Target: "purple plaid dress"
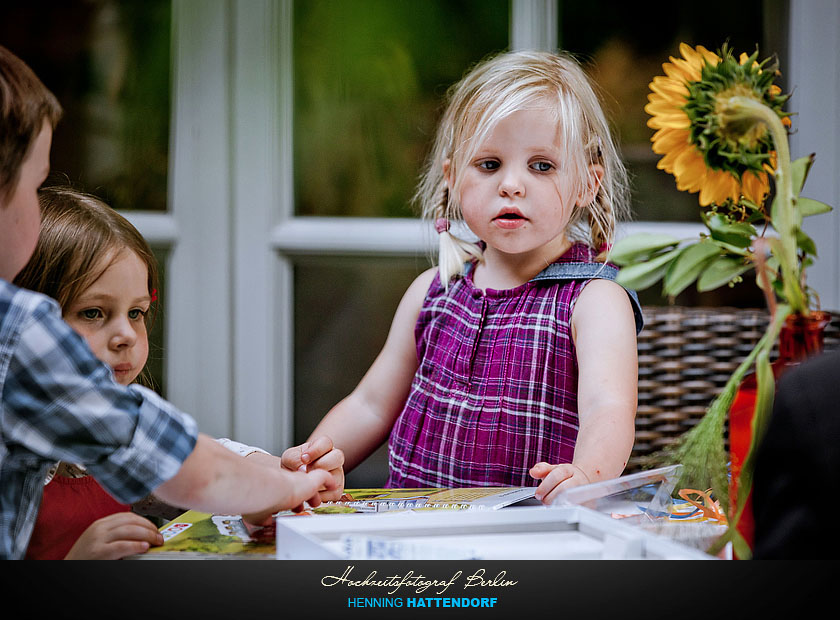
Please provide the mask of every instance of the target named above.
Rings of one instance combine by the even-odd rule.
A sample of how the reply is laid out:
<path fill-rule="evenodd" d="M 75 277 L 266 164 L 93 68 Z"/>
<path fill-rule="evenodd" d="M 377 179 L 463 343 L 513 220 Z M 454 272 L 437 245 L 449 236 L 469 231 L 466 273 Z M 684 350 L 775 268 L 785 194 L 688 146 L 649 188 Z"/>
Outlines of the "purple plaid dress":
<path fill-rule="evenodd" d="M 592 277 L 614 279 L 615 267 L 593 262 L 590 248 L 578 243 L 533 280 L 511 290 L 475 289 L 472 279 L 472 268 L 445 291 L 436 275 L 426 295 L 414 332 L 419 363 L 406 404 L 392 430 L 389 441 L 389 487 L 535 486 L 538 482 L 527 473 L 536 462 L 563 463 L 572 461 L 578 431 L 577 394 L 578 368 L 569 325 L 574 304 L 583 287 Z M 640 316 L 634 294 L 630 293 L 640 330 Z"/>

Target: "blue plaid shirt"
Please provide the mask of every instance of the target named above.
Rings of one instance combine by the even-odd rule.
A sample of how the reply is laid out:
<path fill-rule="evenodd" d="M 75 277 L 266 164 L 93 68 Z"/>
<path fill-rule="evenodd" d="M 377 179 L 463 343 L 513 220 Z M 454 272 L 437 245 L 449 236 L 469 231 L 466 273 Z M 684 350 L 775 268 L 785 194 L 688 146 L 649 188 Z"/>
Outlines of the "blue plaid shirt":
<path fill-rule="evenodd" d="M 195 421 L 150 390 L 137 386 L 124 387 L 114 382 L 109 367 L 97 360 L 81 337 L 61 319 L 58 304 L 47 297 L 15 287 L 0 278 L 0 559 L 23 558 L 38 513 L 47 469 L 58 460 L 83 464 L 104 488 L 123 504 L 137 501 L 173 476 L 194 447 L 198 433 Z"/>

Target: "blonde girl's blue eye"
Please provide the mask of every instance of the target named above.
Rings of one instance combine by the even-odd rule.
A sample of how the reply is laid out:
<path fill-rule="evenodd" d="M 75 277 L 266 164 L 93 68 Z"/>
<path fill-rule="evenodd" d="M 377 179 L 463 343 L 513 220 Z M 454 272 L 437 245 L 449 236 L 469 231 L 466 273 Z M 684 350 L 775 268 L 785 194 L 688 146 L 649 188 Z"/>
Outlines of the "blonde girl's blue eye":
<path fill-rule="evenodd" d="M 547 172 L 551 171 L 554 167 L 550 162 L 544 161 L 533 162 L 532 167 L 533 169 L 539 172 Z"/>
<path fill-rule="evenodd" d="M 500 167 L 500 162 L 493 160 L 485 160 L 478 163 L 477 167 L 485 171 L 494 171 Z"/>

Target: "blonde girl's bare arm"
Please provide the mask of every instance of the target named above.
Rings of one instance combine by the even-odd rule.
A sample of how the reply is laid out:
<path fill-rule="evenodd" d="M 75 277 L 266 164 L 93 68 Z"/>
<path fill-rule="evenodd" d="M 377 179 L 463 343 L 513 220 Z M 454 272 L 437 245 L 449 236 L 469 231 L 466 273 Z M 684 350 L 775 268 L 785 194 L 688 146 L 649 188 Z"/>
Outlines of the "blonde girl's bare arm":
<path fill-rule="evenodd" d="M 437 270 L 432 268 L 419 275 L 406 291 L 396 311 L 390 330 L 383 348 L 356 388 L 346 397 L 331 409 L 309 437 L 310 442 L 325 435 L 332 439 L 335 447 L 343 451 L 345 458 L 345 471 L 350 471 L 365 459 L 385 441 L 406 400 L 417 365 L 414 329 L 426 293 Z"/>
<path fill-rule="evenodd" d="M 627 292 L 614 282 L 597 279 L 587 284 L 578 298 L 572 315 L 572 335 L 576 348 L 579 373 L 578 388 L 579 430 L 572 464 L 537 463 L 531 470 L 531 475 L 541 480 L 536 491 L 537 498 L 550 505 L 562 489 L 620 476 L 627 462 L 634 442 L 638 370 L 635 320 Z"/>
<path fill-rule="evenodd" d="M 592 280 L 580 294 L 573 313 L 572 326 L 579 371 L 578 392 L 579 430 L 573 464 L 583 470 L 592 482 L 617 477 L 624 470 L 634 442 L 638 381 L 638 365 L 636 331 L 633 311 L 627 292 L 619 285 L 610 280 Z"/>

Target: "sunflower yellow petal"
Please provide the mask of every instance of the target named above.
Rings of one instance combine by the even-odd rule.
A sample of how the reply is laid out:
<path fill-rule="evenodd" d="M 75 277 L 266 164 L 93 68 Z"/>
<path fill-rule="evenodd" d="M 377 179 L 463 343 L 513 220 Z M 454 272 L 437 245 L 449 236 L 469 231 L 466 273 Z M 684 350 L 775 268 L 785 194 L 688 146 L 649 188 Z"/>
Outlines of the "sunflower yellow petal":
<path fill-rule="evenodd" d="M 694 148 L 683 149 L 674 162 L 674 175 L 678 180 L 678 186 L 681 185 L 690 191 L 697 191 L 701 186 L 701 181 L 706 171 L 706 167 L 702 158 Z"/>
<path fill-rule="evenodd" d="M 713 203 L 721 204 L 728 198 L 735 200 L 739 198 L 740 190 L 739 183 L 731 174 L 720 171 L 710 171 L 703 184 L 699 197 L 700 206 L 707 206 Z"/>
<path fill-rule="evenodd" d="M 662 161 L 664 165 L 671 169 L 672 169 L 677 158 L 683 155 L 684 151 L 694 149 L 693 145 L 686 143 L 678 143 L 673 148 L 667 149 L 662 149 L 662 141 L 660 140 L 652 145 L 652 149 L 655 153 L 663 155 Z"/>
<path fill-rule="evenodd" d="M 685 112 L 671 102 L 660 100 L 655 100 L 648 103 L 644 108 L 647 113 L 652 115 L 673 117 L 671 116 L 679 116 L 687 119 L 688 118 Z"/>
<path fill-rule="evenodd" d="M 687 148 L 691 146 L 689 136 L 689 132 L 684 130 L 664 129 L 658 131 L 652 138 L 654 152 L 661 154 L 674 150 L 678 150 L 683 148 Z"/>
<path fill-rule="evenodd" d="M 703 64 L 694 64 L 682 59 L 673 59 L 671 65 L 672 69 L 670 74 L 666 69 L 666 75 L 675 79 L 680 79 L 689 82 L 700 80 L 701 75 L 700 70 Z"/>
<path fill-rule="evenodd" d="M 666 100 L 682 105 L 688 95 L 688 89 L 684 83 L 675 80 L 667 79 L 654 79 L 649 85 L 650 90 L 657 95 Z"/>
<path fill-rule="evenodd" d="M 677 148 L 670 151 L 664 152 L 662 157 L 657 164 L 657 168 L 664 170 L 670 174 L 674 174 L 674 166 L 677 159 L 684 155 L 685 151 L 689 150 L 691 147 L 683 147 Z"/>
<path fill-rule="evenodd" d="M 692 58 L 695 54 L 695 50 L 688 44 L 682 41 L 679 46 L 679 51 L 681 55 L 685 58 Z"/>
<path fill-rule="evenodd" d="M 652 117 L 647 121 L 647 126 L 653 129 L 661 129 L 665 128 L 680 129 L 687 129 L 691 123 L 684 113 L 681 112 L 668 114 L 660 114 Z"/>
<path fill-rule="evenodd" d="M 769 190 L 769 186 L 766 173 L 762 173 L 759 175 L 752 173 L 748 173 L 743 176 L 741 190 L 744 196 L 755 203 L 760 204 Z"/>
<path fill-rule="evenodd" d="M 720 58 L 717 54 L 711 51 L 700 45 L 698 45 L 696 49 L 701 56 L 704 61 L 716 67 Z"/>
<path fill-rule="evenodd" d="M 711 52 L 704 47 L 699 45 L 695 48 L 693 48 L 687 44 L 681 42 L 680 47 L 680 52 L 684 59 L 697 69 L 701 68 L 707 59 L 718 59 L 717 55 Z"/>

